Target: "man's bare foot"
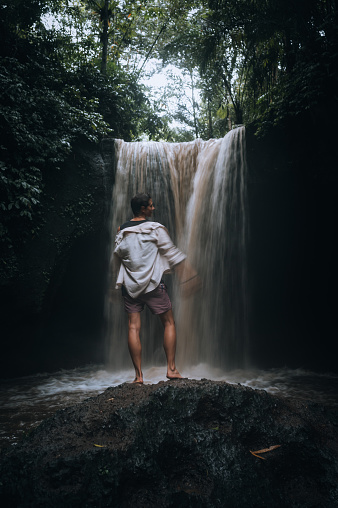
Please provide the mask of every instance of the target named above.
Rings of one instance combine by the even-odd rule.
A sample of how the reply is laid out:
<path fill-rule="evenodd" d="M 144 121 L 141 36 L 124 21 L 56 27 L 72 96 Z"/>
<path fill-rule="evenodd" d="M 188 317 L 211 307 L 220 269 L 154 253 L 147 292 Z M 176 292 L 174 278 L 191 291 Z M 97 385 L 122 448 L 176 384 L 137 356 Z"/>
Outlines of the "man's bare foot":
<path fill-rule="evenodd" d="M 143 374 L 141 371 L 141 375 L 136 375 L 134 381 L 133 380 L 132 384 L 143 384 Z"/>
<path fill-rule="evenodd" d="M 166 377 L 169 379 L 184 379 L 181 375 L 176 368 L 173 370 L 169 369 L 168 368 Z"/>

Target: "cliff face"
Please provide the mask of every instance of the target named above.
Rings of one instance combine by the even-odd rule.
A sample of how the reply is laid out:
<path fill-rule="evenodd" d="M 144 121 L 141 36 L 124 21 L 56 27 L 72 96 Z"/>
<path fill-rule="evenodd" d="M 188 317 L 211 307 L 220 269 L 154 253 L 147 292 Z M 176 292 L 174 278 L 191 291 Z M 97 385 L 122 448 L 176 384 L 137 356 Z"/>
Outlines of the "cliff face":
<path fill-rule="evenodd" d="M 59 170 L 45 171 L 45 184 L 41 202 L 41 218 L 39 231 L 13 250 L 10 257 L 1 266 L 0 302 L 2 314 L 1 334 L 2 338 L 1 377 L 22 375 L 44 370 L 75 366 L 82 363 L 103 360 L 99 343 L 102 322 L 104 286 L 106 282 L 107 258 L 108 217 L 114 178 L 114 139 L 105 139 L 99 147 L 91 144 L 75 146 L 72 155 Z"/>
<path fill-rule="evenodd" d="M 141 385 L 124 384 L 107 390 L 99 396 L 89 399 L 83 403 L 60 411 L 44 422 L 23 441 L 1 459 L 0 501 L 2 506 L 15 507 L 148 507 L 270 507 L 319 507 L 338 506 L 337 476 L 338 468 L 337 449 L 338 441 L 336 411 L 315 405 L 287 401 L 264 392 L 220 382 L 184 380 L 164 382 L 154 385 Z M 269 451 L 263 450 L 278 445 Z"/>
<path fill-rule="evenodd" d="M 295 368 L 301 366 L 312 370 L 337 372 L 337 348 L 335 339 L 337 290 L 338 280 L 338 244 L 333 233 L 336 227 L 338 192 L 336 164 L 338 144 L 333 139 L 334 128 L 320 129 L 306 115 L 302 121 L 292 122 L 282 128 L 273 129 L 262 139 L 257 139 L 252 129 L 247 128 L 248 189 L 249 209 L 250 243 L 248 259 L 251 288 L 250 300 L 251 308 L 251 360 L 256 366 L 271 367 L 285 365 Z"/>
<path fill-rule="evenodd" d="M 337 198 L 336 145 L 325 129 L 317 141 L 317 131 L 304 140 L 304 134 L 285 129 L 275 130 L 265 139 L 258 141 L 249 127 L 247 133 L 249 221 L 250 225 L 250 241 L 249 252 L 251 361 L 258 367 L 269 368 L 284 365 L 294 368 L 302 367 L 318 371 L 337 371 L 336 352 L 336 297 L 338 281 L 337 246 L 335 239 Z M 0 377 L 13 377 L 103 361 L 103 311 L 107 268 L 108 218 L 114 179 L 114 139 L 105 139 L 100 146 L 83 145 L 75 147 L 71 156 L 61 169 L 46 171 L 42 201 L 40 230 L 0 262 L 1 353 L 0 358 Z M 321 148 L 319 152 L 309 149 L 317 143 Z"/>

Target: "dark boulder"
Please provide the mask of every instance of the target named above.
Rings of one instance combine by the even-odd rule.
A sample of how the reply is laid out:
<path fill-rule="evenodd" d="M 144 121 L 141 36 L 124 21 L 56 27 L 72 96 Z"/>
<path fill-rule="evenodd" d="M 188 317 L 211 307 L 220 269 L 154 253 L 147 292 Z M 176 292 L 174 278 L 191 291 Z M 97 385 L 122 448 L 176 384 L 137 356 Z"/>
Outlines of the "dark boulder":
<path fill-rule="evenodd" d="M 337 419 L 334 410 L 310 403 L 292 401 L 240 386 L 220 382 L 184 380 L 164 382 L 154 385 L 141 385 L 124 384 L 107 390 L 102 394 L 77 405 L 60 411 L 44 422 L 14 449 L 4 455 L 1 460 L 0 504 L 4 507 L 82 507 L 140 507 L 144 508 L 179 507 L 270 507 L 338 507 L 337 470 Z M 250 452 L 268 448 L 277 445 L 281 446 L 255 455 Z"/>

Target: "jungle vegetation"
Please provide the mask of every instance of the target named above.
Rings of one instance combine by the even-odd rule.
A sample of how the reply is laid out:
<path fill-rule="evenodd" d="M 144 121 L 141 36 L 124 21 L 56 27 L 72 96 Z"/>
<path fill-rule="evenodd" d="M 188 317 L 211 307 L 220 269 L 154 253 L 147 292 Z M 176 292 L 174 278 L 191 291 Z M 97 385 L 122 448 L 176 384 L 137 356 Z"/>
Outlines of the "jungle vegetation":
<path fill-rule="evenodd" d="M 0 117 L 1 154 L 0 163 L 0 240 L 10 248 L 16 224 L 21 224 L 33 234 L 46 173 L 56 171 L 71 152 L 75 141 L 83 139 L 96 143 L 106 135 L 129 141 L 143 139 L 173 141 L 186 141 L 196 138 L 222 137 L 236 124 L 254 125 L 256 134 L 262 136 L 271 128 L 307 112 L 307 118 L 314 117 L 323 124 L 337 109 L 338 45 L 338 10 L 336 0 L 176 0 L 0 0 L 0 78 L 1 82 Z M 160 97 L 153 97 L 144 82 L 151 59 L 160 67 L 172 64 L 182 72 L 173 75 Z"/>

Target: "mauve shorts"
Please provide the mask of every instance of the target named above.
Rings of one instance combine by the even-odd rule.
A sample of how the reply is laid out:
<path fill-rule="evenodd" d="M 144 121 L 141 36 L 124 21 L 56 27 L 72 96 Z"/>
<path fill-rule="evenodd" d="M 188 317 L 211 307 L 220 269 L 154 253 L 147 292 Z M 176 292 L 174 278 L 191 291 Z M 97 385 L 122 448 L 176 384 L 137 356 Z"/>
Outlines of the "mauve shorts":
<path fill-rule="evenodd" d="M 124 291 L 124 301 L 125 311 L 128 313 L 135 313 L 143 311 L 145 303 L 153 314 L 161 314 L 166 312 L 172 308 L 172 305 L 168 294 L 166 285 L 162 281 L 155 290 L 141 295 L 137 298 L 132 298 Z"/>

